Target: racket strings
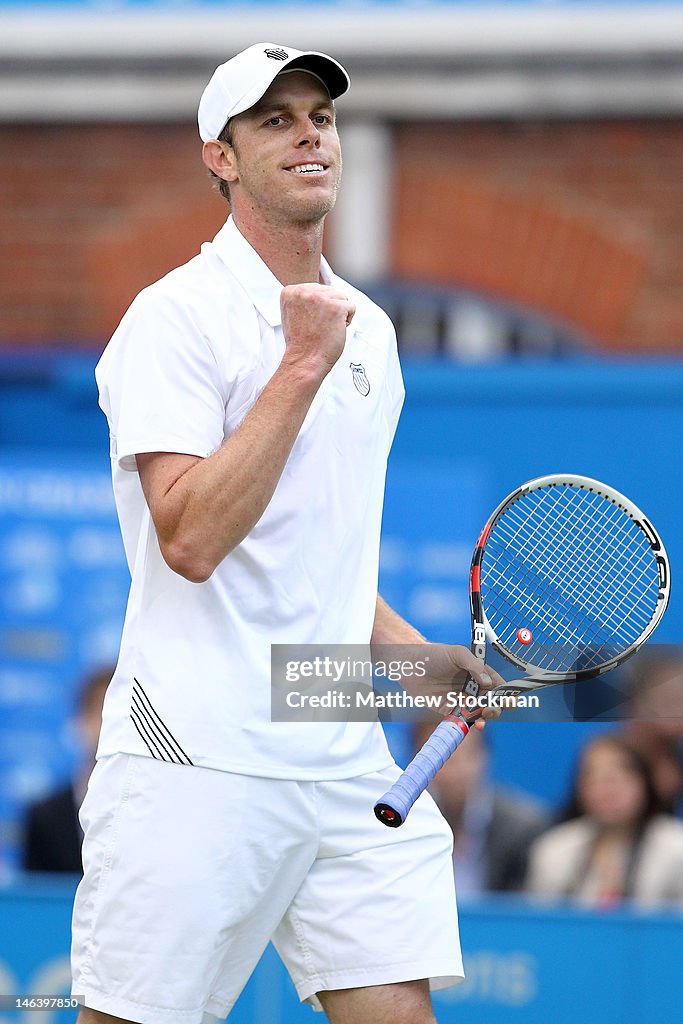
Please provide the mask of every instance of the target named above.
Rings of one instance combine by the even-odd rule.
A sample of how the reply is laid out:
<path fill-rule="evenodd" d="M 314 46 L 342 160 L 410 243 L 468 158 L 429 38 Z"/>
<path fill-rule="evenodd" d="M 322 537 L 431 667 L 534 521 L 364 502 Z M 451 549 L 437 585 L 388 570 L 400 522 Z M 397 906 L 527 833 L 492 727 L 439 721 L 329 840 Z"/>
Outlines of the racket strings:
<path fill-rule="evenodd" d="M 601 495 L 578 487 L 558 486 L 528 492 L 505 510 L 490 532 L 482 562 L 482 597 L 488 621 L 501 642 L 510 649 L 520 648 L 515 634 L 521 626 L 532 630 L 532 648 L 524 651 L 524 660 L 546 670 L 565 671 L 576 669 L 578 660 L 583 668 L 592 668 L 631 646 L 649 623 L 655 611 L 659 590 L 659 572 L 649 542 L 638 526 L 625 511 Z"/>
<path fill-rule="evenodd" d="M 594 604 L 589 615 L 583 607 L 589 590 L 586 583 L 587 572 L 577 575 L 572 568 L 585 562 L 585 544 L 580 543 L 569 547 L 565 543 L 565 550 L 560 546 L 557 554 L 564 558 L 564 564 L 556 557 L 551 568 L 555 575 L 545 573 L 545 579 L 553 581 L 555 587 L 564 588 L 562 596 L 566 597 L 568 584 L 574 571 L 573 590 L 569 606 L 575 618 L 573 626 L 569 625 L 563 639 L 585 642 L 591 639 L 589 630 L 593 627 L 593 639 L 598 636 L 600 625 L 610 621 L 618 611 L 618 604 L 614 605 L 612 617 L 604 612 L 608 606 L 606 600 L 599 609 L 601 616 L 596 613 L 596 600 L 599 595 L 595 590 L 589 592 Z M 615 559 L 611 558 L 598 567 L 600 571 L 612 578 Z M 549 618 L 556 629 L 563 616 L 553 612 Z M 529 574 L 526 570 L 526 566 L 522 563 L 522 584 L 529 583 Z M 541 603 L 539 599 L 532 599 L 532 607 L 537 612 Z M 530 566 L 538 571 L 538 558 L 534 566 L 534 557 L 529 557 Z M 533 579 L 532 583 L 542 596 L 542 590 L 537 579 Z M 558 594 L 554 593 L 554 605 L 561 608 L 562 604 L 558 602 Z M 534 544 L 529 547 L 530 556 L 534 554 Z M 609 597 L 613 591 L 613 585 L 605 594 Z M 520 566 L 519 558 L 515 558 L 518 570 Z M 515 529 L 515 534 L 519 535 L 519 530 Z M 562 568 L 558 573 L 558 563 Z M 577 621 L 577 613 L 581 620 Z"/>
<path fill-rule="evenodd" d="M 591 586 L 587 572 L 577 573 L 565 565 L 559 573 L 555 564 L 549 572 L 543 572 L 545 566 L 531 563 L 531 574 L 522 562 L 521 587 L 513 588 L 511 596 L 513 600 L 520 600 L 520 589 L 527 590 L 530 582 L 539 594 L 531 599 L 531 609 L 538 616 L 547 605 L 549 595 L 556 610 L 550 613 L 549 621 L 561 641 L 575 641 L 583 644 L 616 639 L 628 643 L 640 632 L 640 623 L 647 624 L 648 617 L 638 616 L 638 621 L 628 618 L 634 612 L 633 602 L 624 600 L 635 588 L 637 579 L 625 590 L 614 585 L 616 560 L 604 561 L 598 571 L 606 574 L 612 585 L 601 593 Z M 568 558 L 574 556 L 569 563 L 570 567 L 576 565 L 581 553 L 574 550 L 565 553 Z M 544 593 L 543 581 L 552 593 Z M 539 583 L 538 574 L 539 570 L 544 578 Z M 516 557 L 517 569 L 521 562 Z"/>
<path fill-rule="evenodd" d="M 638 614 L 644 593 L 652 598 L 652 593 L 647 584 L 647 578 L 654 582 L 656 565 L 649 544 L 638 527 L 631 518 L 616 506 L 596 497 L 592 509 L 599 515 L 606 508 L 607 514 L 596 533 L 600 557 L 594 559 L 593 565 L 588 561 L 583 562 L 583 574 L 576 577 L 578 583 L 584 583 L 580 596 L 584 600 L 590 599 L 594 617 L 615 628 L 614 617 L 619 616 L 620 626 Z M 596 604 L 599 592 L 595 585 L 596 577 L 603 581 L 603 604 Z M 595 525 L 594 521 L 586 521 L 585 526 L 589 530 Z M 650 619 L 651 609 L 643 621 L 643 626 Z M 608 614 L 611 604 L 612 612 Z"/>
<path fill-rule="evenodd" d="M 606 580 L 612 580 L 611 584 L 604 592 L 606 596 L 614 594 L 614 581 L 612 575 L 618 568 L 620 562 L 628 566 L 633 575 L 629 589 L 633 591 L 652 563 L 649 545 L 643 543 L 642 533 L 629 517 L 625 515 L 613 504 L 605 505 L 603 498 L 603 508 L 593 506 L 591 511 L 601 513 L 607 508 L 607 513 L 602 522 L 596 521 L 596 516 L 589 518 L 585 504 L 582 510 L 584 518 L 577 523 L 582 530 L 585 551 L 573 551 L 578 563 L 584 566 L 583 573 L 574 574 L 578 586 L 583 581 L 585 594 L 590 592 L 591 598 L 595 600 L 594 582 L 595 574 L 600 574 Z M 585 538 L 594 529 L 598 558 Z M 581 556 L 588 552 L 593 558 L 593 564 Z M 637 577 L 638 565 L 642 560 L 643 572 Z M 594 613 L 599 619 L 603 609 L 598 607 Z"/>
<path fill-rule="evenodd" d="M 638 612 L 637 604 L 642 594 L 642 583 L 651 571 L 652 559 L 648 545 L 643 546 L 641 532 L 629 517 L 625 516 L 615 505 L 608 505 L 600 499 L 607 508 L 605 522 L 599 522 L 594 515 L 589 518 L 585 501 L 582 508 L 573 494 L 574 503 L 579 505 L 578 527 L 582 531 L 572 538 L 568 533 L 564 535 L 565 545 L 558 543 L 553 563 L 548 565 L 547 573 L 561 589 L 572 584 L 572 593 L 581 605 L 591 598 L 592 618 L 607 625 L 620 610 L 622 623 Z M 615 575 L 620 561 L 625 561 L 629 568 L 629 587 L 622 593 L 615 593 L 614 582 L 620 582 L 619 575 Z M 603 604 L 595 607 L 599 594 L 595 587 L 596 576 L 609 583 L 603 589 Z M 540 529 L 541 523 L 535 524 L 533 513 L 529 518 L 530 523 L 538 530 L 537 537 L 548 534 L 547 521 L 545 532 Z M 533 546 L 526 554 L 531 565 L 534 561 L 535 551 Z M 607 615 L 609 599 L 613 599 L 612 617 Z M 636 599 L 635 603 L 624 601 L 629 595 Z M 517 513 L 519 525 L 524 525 Z M 587 538 L 594 540 L 592 548 Z M 545 521 L 551 513 L 546 510 Z M 644 618 L 643 625 L 647 623 L 649 616 Z M 599 544 L 602 538 L 606 544 Z"/>
<path fill-rule="evenodd" d="M 496 632 L 508 647 L 515 638 L 517 625 L 520 621 L 531 629 L 536 655 L 533 663 L 539 663 L 539 667 L 550 668 L 550 662 L 561 658 L 568 666 L 573 665 L 577 651 L 585 659 L 596 640 L 604 647 L 604 638 L 600 638 L 598 624 L 586 614 L 585 609 L 574 604 L 569 611 L 565 608 L 551 609 L 563 600 L 563 596 L 553 585 L 541 590 L 529 576 L 524 563 L 513 557 L 512 571 L 519 567 L 521 576 L 525 576 L 529 587 L 519 586 L 509 595 L 509 603 L 492 607 L 490 597 L 487 606 L 487 617 L 489 621 L 496 620 Z M 602 657 L 602 653 L 596 650 L 595 657 Z M 534 586 L 538 592 L 537 596 L 531 591 Z M 501 629 L 501 616 L 505 617 Z M 551 638 L 543 643 L 544 636 Z M 541 662 L 538 655 L 543 655 Z"/>
<path fill-rule="evenodd" d="M 545 578 L 549 586 L 553 586 L 563 593 L 563 598 L 572 605 L 574 612 L 581 612 L 589 596 L 595 602 L 597 595 L 594 587 L 591 587 L 591 572 L 585 570 L 577 572 L 575 567 L 586 564 L 585 544 L 571 545 L 557 545 L 552 561 L 546 559 L 547 564 L 540 560 L 533 549 L 525 552 L 526 563 L 522 567 L 524 571 L 528 567 L 529 571 L 522 574 L 528 580 L 530 574 L 539 573 Z M 597 624 L 603 617 L 604 607 L 596 609 L 593 605 L 590 619 Z M 604 574 L 610 573 L 614 567 L 609 561 L 602 565 L 596 566 L 595 570 Z M 533 581 L 537 584 L 537 575 Z"/>
<path fill-rule="evenodd" d="M 619 514 L 619 510 L 611 505 L 607 507 L 614 521 L 610 525 L 610 544 L 600 547 L 600 534 L 597 528 L 604 525 L 593 519 L 590 523 L 584 513 L 584 522 L 580 522 L 581 533 L 573 537 L 567 532 L 559 534 L 560 540 L 550 551 L 554 556 L 552 561 L 546 557 L 546 564 L 539 563 L 533 544 L 524 553 L 531 567 L 536 566 L 559 586 L 566 587 L 570 582 L 573 587 L 573 595 L 581 601 L 589 594 L 594 603 L 598 595 L 595 585 L 596 578 L 609 581 L 604 590 L 605 598 L 614 593 L 614 572 L 620 559 L 635 559 L 639 554 L 633 536 L 628 537 L 627 524 L 640 533 L 631 520 Z M 549 538 L 549 529 L 541 530 L 534 522 L 534 516 L 529 516 L 531 527 L 536 530 L 536 548 L 543 541 L 547 542 Z M 633 590 L 637 582 L 637 569 L 631 564 L 632 574 L 629 590 Z M 593 530 L 593 542 L 592 548 L 587 541 L 587 526 Z M 601 618 L 602 608 L 594 609 L 594 617 Z M 514 538 L 519 540 L 519 528 Z M 546 511 L 545 520 L 549 518 L 550 513 Z M 549 551 L 546 542 L 545 551 Z M 642 576 L 647 571 L 647 564 Z M 651 564 L 651 556 L 647 561 Z M 525 525 L 519 520 L 520 526 Z"/>

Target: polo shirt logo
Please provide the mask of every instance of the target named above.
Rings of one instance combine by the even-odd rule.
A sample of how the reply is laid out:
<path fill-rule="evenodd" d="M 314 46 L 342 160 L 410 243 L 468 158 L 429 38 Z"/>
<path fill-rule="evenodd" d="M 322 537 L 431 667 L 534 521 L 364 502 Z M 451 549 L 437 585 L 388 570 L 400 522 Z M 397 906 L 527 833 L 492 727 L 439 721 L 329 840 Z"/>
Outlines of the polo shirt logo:
<path fill-rule="evenodd" d="M 288 52 L 281 48 L 266 48 L 264 52 L 268 58 L 282 61 L 288 59 L 289 55 Z"/>
<path fill-rule="evenodd" d="M 365 369 L 362 364 L 356 364 L 351 361 L 350 365 L 354 385 L 360 394 L 367 398 L 370 392 L 370 383 L 366 375 Z"/>

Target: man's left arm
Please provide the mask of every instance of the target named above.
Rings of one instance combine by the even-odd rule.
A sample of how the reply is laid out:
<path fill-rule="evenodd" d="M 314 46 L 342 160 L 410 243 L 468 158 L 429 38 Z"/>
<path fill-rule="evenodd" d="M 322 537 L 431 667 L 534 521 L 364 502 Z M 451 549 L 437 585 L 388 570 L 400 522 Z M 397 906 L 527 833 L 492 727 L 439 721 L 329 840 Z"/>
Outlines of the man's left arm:
<path fill-rule="evenodd" d="M 469 676 L 480 685 L 480 696 L 502 684 L 504 680 L 492 669 L 475 656 L 467 646 L 455 644 L 431 643 L 414 627 L 394 611 L 378 593 L 371 641 L 373 653 L 384 661 L 410 662 L 419 660 L 427 664 L 427 674 L 423 677 L 405 675 L 401 684 L 414 695 L 421 692 L 436 692 L 443 695 L 443 713 L 448 713 L 449 709 L 446 705 L 446 697 L 449 692 L 461 692 Z M 498 718 L 501 710 L 488 706 L 482 710 L 482 718 L 488 720 Z M 476 723 L 477 728 L 483 728 L 484 722 L 479 719 Z"/>

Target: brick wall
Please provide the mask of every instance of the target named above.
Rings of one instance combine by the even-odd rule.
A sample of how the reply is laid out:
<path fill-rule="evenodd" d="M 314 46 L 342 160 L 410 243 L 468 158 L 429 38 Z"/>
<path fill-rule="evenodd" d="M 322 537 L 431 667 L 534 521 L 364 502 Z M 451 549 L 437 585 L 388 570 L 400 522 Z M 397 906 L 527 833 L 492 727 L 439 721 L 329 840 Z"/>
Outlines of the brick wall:
<path fill-rule="evenodd" d="M 681 122 L 547 123 L 404 124 L 395 131 L 393 271 L 403 276 L 463 284 L 527 303 L 576 324 L 606 346 L 674 349 L 683 343 L 683 136 Z M 0 338 L 3 343 L 61 341 L 86 344 L 106 340 L 136 291 L 194 254 L 203 240 L 214 235 L 228 208 L 209 188 L 192 126 L 184 125 L 9 127 L 0 128 Z"/>
<path fill-rule="evenodd" d="M 393 257 L 393 272 L 407 277 L 459 283 L 524 302 L 569 321 L 610 347 L 683 349 L 683 133 L 680 121 L 595 123 L 502 123 L 402 126 L 396 133 Z"/>
<path fill-rule="evenodd" d="M 5 341 L 60 341 L 90 343 L 108 338 L 133 296 L 144 286 L 196 253 L 201 242 L 214 235 L 225 216 L 228 205 L 211 190 L 200 156 L 200 142 L 189 125 L 74 126 L 5 128 L 0 131 L 0 336 Z"/>

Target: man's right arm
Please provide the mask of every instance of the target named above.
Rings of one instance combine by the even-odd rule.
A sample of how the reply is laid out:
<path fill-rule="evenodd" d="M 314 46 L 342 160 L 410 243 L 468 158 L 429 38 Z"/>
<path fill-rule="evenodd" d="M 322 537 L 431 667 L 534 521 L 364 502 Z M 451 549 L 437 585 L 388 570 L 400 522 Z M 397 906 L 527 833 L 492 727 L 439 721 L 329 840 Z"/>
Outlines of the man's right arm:
<path fill-rule="evenodd" d="M 163 557 L 174 571 L 195 583 L 207 580 L 221 561 L 248 535 L 268 506 L 307 413 L 320 386 L 343 350 L 347 326 L 355 312 L 352 303 L 341 293 L 327 286 L 305 284 L 284 287 L 281 298 L 282 320 L 286 349 L 281 363 L 234 434 L 215 453 L 206 458 L 167 452 L 142 453 L 135 456 L 143 489 L 153 519 Z"/>

